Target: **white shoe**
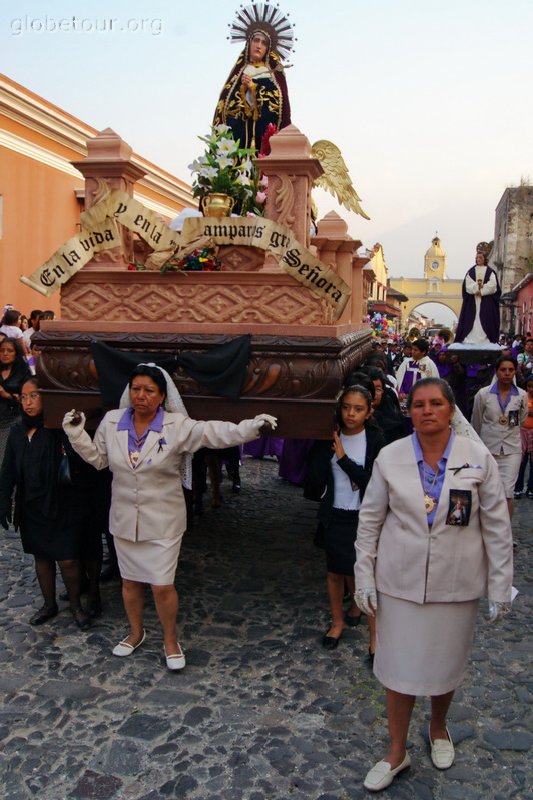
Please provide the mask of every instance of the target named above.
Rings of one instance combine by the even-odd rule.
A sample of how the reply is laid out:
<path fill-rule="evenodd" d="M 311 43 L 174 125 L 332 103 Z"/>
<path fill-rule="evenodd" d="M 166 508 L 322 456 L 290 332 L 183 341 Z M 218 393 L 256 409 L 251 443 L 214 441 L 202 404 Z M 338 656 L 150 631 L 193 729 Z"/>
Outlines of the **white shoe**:
<path fill-rule="evenodd" d="M 450 768 L 454 764 L 455 753 L 453 744 L 448 730 L 446 727 L 447 739 L 438 739 L 432 740 L 430 731 L 428 731 L 431 751 L 431 760 L 435 767 L 442 770 Z"/>
<path fill-rule="evenodd" d="M 407 752 L 405 757 L 398 767 L 392 768 L 388 761 L 382 760 L 376 763 L 372 769 L 367 774 L 363 784 L 365 788 L 371 791 L 380 791 L 390 785 L 393 781 L 396 775 L 411 765 L 411 759 Z"/>
<path fill-rule="evenodd" d="M 131 655 L 136 649 L 142 645 L 146 638 L 146 634 L 143 629 L 143 634 L 141 639 L 138 644 L 134 646 L 130 644 L 125 640 L 123 640 L 117 645 L 113 648 L 112 653 L 113 655 L 121 657 L 126 657 Z"/>
<path fill-rule="evenodd" d="M 164 653 L 166 661 L 166 665 L 169 670 L 174 671 L 183 669 L 186 665 L 185 655 L 184 655 L 180 645 L 178 642 L 179 653 L 167 654 L 165 647 L 164 649 Z"/>

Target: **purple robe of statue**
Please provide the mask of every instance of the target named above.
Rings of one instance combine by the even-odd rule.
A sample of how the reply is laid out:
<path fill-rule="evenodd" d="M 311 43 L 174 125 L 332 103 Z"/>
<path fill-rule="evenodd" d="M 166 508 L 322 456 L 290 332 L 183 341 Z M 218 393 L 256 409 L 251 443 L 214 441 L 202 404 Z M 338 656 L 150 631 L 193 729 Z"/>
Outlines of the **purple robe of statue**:
<path fill-rule="evenodd" d="M 499 303 L 501 291 L 496 272 L 491 268 L 486 266 L 483 281 L 484 286 L 494 274 L 497 287 L 496 292 L 481 297 L 480 308 L 480 323 L 490 343 L 498 343 L 500 330 L 500 318 Z M 466 291 L 466 275 L 462 287 L 463 302 L 455 335 L 455 343 L 462 343 L 472 330 L 476 316 L 476 307 L 475 296 Z M 474 265 L 467 273 L 468 277 L 476 282 L 476 268 Z"/>

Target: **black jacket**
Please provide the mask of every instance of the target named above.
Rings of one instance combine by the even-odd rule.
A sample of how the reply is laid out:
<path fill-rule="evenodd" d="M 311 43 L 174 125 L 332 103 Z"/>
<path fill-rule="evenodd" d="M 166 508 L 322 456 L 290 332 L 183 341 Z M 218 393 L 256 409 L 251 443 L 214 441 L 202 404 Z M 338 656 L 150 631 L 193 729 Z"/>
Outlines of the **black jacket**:
<path fill-rule="evenodd" d="M 304 484 L 304 495 L 307 499 L 320 500 L 318 515 L 319 521 L 327 528 L 333 507 L 334 491 L 334 481 L 331 467 L 332 449 L 333 442 L 322 440 L 315 442 L 308 456 L 307 474 Z M 371 425 L 365 426 L 367 439 L 367 447 L 364 467 L 358 464 L 345 455 L 337 462 L 359 489 L 362 500 L 370 478 L 374 461 L 382 447 L 386 444 L 383 434 L 380 429 Z"/>
<path fill-rule="evenodd" d="M 20 403 L 14 396 L 19 394 L 22 386 L 25 381 L 32 377 L 31 373 L 26 363 L 22 359 L 14 365 L 8 377 L 4 380 L 0 375 L 0 384 L 5 391 L 12 396 L 8 398 L 0 397 L 0 422 L 13 419 L 20 416 Z"/>
<path fill-rule="evenodd" d="M 27 443 L 27 430 L 22 423 L 18 423 L 10 429 L 3 461 L 0 471 L 0 513 L 10 518 L 13 492 L 15 489 L 14 518 L 14 528 L 19 528 L 21 507 L 24 502 L 38 502 L 43 517 L 49 520 L 56 519 L 61 512 L 61 507 L 67 503 L 78 511 L 81 518 L 86 512 L 88 501 L 86 493 L 87 480 L 95 470 L 81 459 L 73 450 L 65 434 L 61 430 L 41 428 L 35 431 L 32 441 L 32 459 L 24 470 L 24 454 Z M 72 485 L 63 486 L 58 483 L 58 470 L 63 448 L 68 456 Z"/>

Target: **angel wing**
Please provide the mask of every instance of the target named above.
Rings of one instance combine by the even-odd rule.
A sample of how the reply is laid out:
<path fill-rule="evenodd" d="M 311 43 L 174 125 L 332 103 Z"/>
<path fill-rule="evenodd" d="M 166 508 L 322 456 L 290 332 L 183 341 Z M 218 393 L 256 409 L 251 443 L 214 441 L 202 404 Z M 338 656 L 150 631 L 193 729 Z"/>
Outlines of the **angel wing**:
<path fill-rule="evenodd" d="M 318 159 L 325 173 L 315 180 L 313 186 L 319 186 L 337 197 L 338 201 L 346 208 L 360 215 L 366 219 L 370 219 L 360 206 L 360 199 L 354 187 L 345 162 L 339 148 L 331 142 L 326 140 L 319 140 L 312 147 L 311 153 L 312 157 Z"/>

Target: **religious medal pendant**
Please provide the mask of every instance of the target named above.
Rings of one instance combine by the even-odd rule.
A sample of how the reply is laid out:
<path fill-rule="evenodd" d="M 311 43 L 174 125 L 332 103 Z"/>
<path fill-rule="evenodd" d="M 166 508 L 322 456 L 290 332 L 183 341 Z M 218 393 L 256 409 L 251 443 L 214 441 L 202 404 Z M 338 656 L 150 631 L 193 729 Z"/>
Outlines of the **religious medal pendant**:
<path fill-rule="evenodd" d="M 132 467 L 136 467 L 140 454 L 140 452 L 136 450 L 137 451 L 134 451 L 130 452 L 129 457 L 130 455 L 130 460 Z"/>
<path fill-rule="evenodd" d="M 426 493 L 425 495 L 424 493 L 424 504 L 426 512 L 429 515 L 434 509 L 436 504 L 434 499 Z"/>
<path fill-rule="evenodd" d="M 499 419 L 499 424 L 502 425 L 506 425 L 508 421 L 506 416 L 504 415 L 502 415 Z"/>

